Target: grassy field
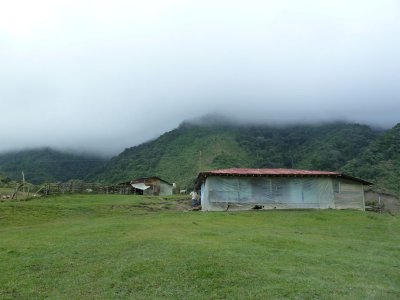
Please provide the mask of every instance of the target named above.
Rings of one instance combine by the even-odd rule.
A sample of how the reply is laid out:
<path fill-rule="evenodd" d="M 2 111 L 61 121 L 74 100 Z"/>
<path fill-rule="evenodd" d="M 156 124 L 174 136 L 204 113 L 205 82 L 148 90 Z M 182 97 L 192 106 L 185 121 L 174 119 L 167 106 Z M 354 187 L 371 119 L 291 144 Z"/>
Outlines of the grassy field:
<path fill-rule="evenodd" d="M 400 216 L 383 215 L 353 211 L 265 211 L 210 213 L 186 211 L 187 203 L 178 198 L 165 198 L 132 196 L 74 195 L 28 201 L 0 203 L 0 299 L 96 299 L 125 298 L 194 299 L 400 299 Z"/>

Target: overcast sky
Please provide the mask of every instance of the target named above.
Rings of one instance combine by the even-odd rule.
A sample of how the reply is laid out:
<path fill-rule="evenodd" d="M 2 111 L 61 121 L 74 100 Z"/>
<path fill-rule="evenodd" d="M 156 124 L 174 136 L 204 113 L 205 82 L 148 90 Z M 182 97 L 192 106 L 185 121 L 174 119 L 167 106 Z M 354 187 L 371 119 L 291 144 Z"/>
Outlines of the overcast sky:
<path fill-rule="evenodd" d="M 242 120 L 276 122 L 342 119 L 386 127 L 391 127 L 400 121 L 400 0 L 325 0 L 234 1 L 122 0 L 103 1 L 99 0 L 13 0 L 0 3 L 0 151 L 29 147 L 48 146 L 113 154 L 175 128 L 183 121 L 210 113 L 219 113 Z"/>

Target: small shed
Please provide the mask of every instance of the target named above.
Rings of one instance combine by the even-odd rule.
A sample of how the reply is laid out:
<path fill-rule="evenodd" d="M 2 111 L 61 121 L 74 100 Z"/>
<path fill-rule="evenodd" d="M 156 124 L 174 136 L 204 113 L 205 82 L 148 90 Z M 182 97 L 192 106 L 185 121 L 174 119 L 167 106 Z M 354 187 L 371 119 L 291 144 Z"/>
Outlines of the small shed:
<path fill-rule="evenodd" d="M 202 172 L 197 177 L 195 189 L 201 191 L 201 199 L 202 211 L 246 210 L 254 208 L 267 209 L 300 209 L 304 208 L 315 209 L 352 209 L 365 210 L 364 186 L 372 184 L 364 180 L 336 172 L 303 170 L 287 169 L 236 169 L 225 169 Z"/>
<path fill-rule="evenodd" d="M 154 177 L 148 177 L 135 179 L 129 182 L 133 188 L 135 194 L 145 195 L 152 196 L 167 196 L 173 194 L 173 184 L 170 183 L 158 177 L 152 176 Z"/>

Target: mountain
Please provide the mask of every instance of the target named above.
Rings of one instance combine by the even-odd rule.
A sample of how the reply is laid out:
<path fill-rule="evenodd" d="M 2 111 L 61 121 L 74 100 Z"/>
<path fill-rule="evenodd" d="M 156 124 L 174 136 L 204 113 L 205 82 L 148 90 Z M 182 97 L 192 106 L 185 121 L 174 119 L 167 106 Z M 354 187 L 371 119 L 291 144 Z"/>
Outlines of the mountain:
<path fill-rule="evenodd" d="M 394 127 L 381 135 L 366 148 L 362 152 L 343 167 L 344 171 L 354 175 L 360 177 L 370 180 L 375 183 L 375 189 L 388 190 L 395 193 L 400 197 L 400 123 Z"/>
<path fill-rule="evenodd" d="M 24 172 L 26 181 L 36 184 L 46 182 L 68 181 L 70 179 L 86 179 L 91 172 L 94 172 L 105 163 L 105 160 L 96 156 L 88 155 L 83 155 L 67 153 L 47 148 L 27 150 L 11 152 L 0 154 L 0 173 L 5 174 L 13 180 L 22 180 L 22 171 Z"/>
<path fill-rule="evenodd" d="M 199 171 L 222 168 L 242 167 L 253 168 L 289 168 L 339 171 L 374 182 L 374 189 L 400 194 L 400 124 L 388 130 L 383 131 L 375 130 L 365 125 L 338 122 L 315 125 L 291 125 L 283 126 L 234 124 L 222 119 L 209 119 L 196 122 L 184 122 L 177 128 L 151 141 L 126 149 L 120 154 L 108 160 L 95 156 L 66 153 L 47 148 L 0 154 L 0 174 L 8 180 L 22 180 L 21 172 L 24 171 L 26 180 L 35 183 L 65 181 L 72 179 L 110 183 L 117 183 L 139 177 L 158 176 L 168 181 L 176 183 L 179 189 L 187 189 L 192 187 Z"/>
<path fill-rule="evenodd" d="M 327 170 L 338 170 L 355 158 L 381 134 L 365 125 L 341 123 L 310 125 L 273 126 L 265 125 L 242 125 L 220 122 L 212 122 L 207 125 L 199 123 L 191 123 L 185 122 L 176 129 L 166 133 L 154 140 L 125 150 L 102 167 L 97 174 L 91 177 L 92 180 L 115 183 L 138 177 L 153 176 L 158 176 L 168 181 L 177 183 L 178 188 L 191 188 L 199 171 L 212 169 L 237 167 L 260 168 L 297 168 Z"/>

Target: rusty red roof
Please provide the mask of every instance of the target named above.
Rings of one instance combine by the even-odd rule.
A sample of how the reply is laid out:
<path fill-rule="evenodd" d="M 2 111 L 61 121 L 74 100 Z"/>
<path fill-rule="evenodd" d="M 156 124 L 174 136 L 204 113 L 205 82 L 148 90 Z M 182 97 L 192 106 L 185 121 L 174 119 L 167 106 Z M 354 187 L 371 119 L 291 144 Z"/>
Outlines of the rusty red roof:
<path fill-rule="evenodd" d="M 280 169 L 282 168 L 274 169 L 262 169 L 240 168 L 231 168 L 229 169 L 222 169 L 209 171 L 204 173 L 208 174 L 223 175 L 341 175 L 337 172 L 321 171 L 306 170 L 288 169 Z"/>
<path fill-rule="evenodd" d="M 221 169 L 209 171 L 199 173 L 198 177 L 196 181 L 196 185 L 203 181 L 206 177 L 211 176 L 280 176 L 297 177 L 295 176 L 304 177 L 340 177 L 346 179 L 357 181 L 363 184 L 368 185 L 373 184 L 364 180 L 341 173 L 337 172 L 326 171 L 308 170 L 286 169 L 263 169 L 241 168 L 231 168 L 229 169 Z"/>

